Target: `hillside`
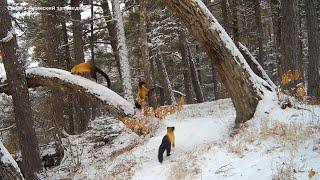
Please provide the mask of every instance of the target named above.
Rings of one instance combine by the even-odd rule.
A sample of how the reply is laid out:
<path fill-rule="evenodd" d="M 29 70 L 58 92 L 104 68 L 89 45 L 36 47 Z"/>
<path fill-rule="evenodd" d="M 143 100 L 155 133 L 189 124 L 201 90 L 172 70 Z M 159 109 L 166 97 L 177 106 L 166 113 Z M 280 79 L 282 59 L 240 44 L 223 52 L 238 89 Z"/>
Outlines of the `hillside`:
<path fill-rule="evenodd" d="M 304 105 L 297 103 L 294 108 L 281 109 L 279 105 L 275 104 L 278 97 L 274 94 L 270 94 L 268 100 L 261 101 L 254 118 L 250 121 L 237 133 L 233 132 L 235 112 L 230 99 L 221 100 L 194 105 L 188 105 L 180 112 L 161 121 L 161 128 L 151 137 L 140 139 L 116 121 L 112 121 L 114 130 L 118 128 L 119 135 L 112 141 L 111 145 L 103 145 L 95 149 L 95 143 L 88 143 L 87 137 L 92 136 L 93 130 L 79 136 L 70 136 L 71 142 L 76 150 L 83 149 L 80 158 L 81 165 L 74 168 L 65 168 L 72 163 L 69 158 L 60 166 L 49 170 L 45 176 L 49 179 L 59 179 L 63 178 L 84 179 L 202 179 L 307 179 L 309 174 L 315 171 L 316 175 L 311 178 L 316 178 L 320 168 L 320 135 L 319 131 L 320 125 L 320 107 Z M 166 126 L 175 126 L 176 147 L 172 149 L 172 156 L 164 157 L 164 161 L 161 165 L 157 159 L 158 148 L 162 139 L 166 132 Z M 110 121 L 99 119 L 93 126 L 97 126 L 97 122 L 101 123 Z"/>

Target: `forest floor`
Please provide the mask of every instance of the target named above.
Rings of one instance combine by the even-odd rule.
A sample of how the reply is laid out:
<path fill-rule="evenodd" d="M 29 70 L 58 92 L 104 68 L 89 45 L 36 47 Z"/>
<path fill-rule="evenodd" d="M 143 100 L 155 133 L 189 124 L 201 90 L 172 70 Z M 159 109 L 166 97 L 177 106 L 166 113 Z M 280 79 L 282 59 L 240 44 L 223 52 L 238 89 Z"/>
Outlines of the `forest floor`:
<path fill-rule="evenodd" d="M 274 94 L 270 94 L 268 98 L 261 101 L 253 119 L 247 122 L 237 133 L 233 133 L 235 113 L 231 100 L 226 99 L 199 104 L 185 106 L 182 111 L 168 117 L 160 122 L 160 128 L 150 137 L 141 139 L 123 126 L 120 122 L 108 119 L 109 125 L 100 126 L 108 120 L 102 119 L 93 122 L 92 126 L 111 127 L 117 136 L 109 143 L 97 146 L 97 143 L 87 139 L 99 131 L 91 130 L 81 135 L 69 137 L 70 150 L 66 154 L 66 158 L 60 166 L 49 169 L 44 175 L 46 179 L 159 179 L 284 179 L 306 179 L 310 178 L 317 179 L 320 171 L 320 105 L 313 106 L 296 103 L 293 108 L 282 109 L 277 103 L 278 97 Z M 157 158 L 158 148 L 166 131 L 166 126 L 175 126 L 176 147 L 172 149 L 172 155 L 168 157 L 164 154 L 164 162 L 160 164 Z"/>

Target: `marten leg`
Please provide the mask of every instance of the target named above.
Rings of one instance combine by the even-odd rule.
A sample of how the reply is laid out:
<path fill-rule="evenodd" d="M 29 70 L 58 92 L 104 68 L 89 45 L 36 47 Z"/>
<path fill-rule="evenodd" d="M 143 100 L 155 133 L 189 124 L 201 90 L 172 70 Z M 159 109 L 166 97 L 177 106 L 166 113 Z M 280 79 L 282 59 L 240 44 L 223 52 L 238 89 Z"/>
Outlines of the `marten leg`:
<path fill-rule="evenodd" d="M 168 156 L 172 155 L 170 154 L 171 150 L 171 143 L 168 143 L 166 150 L 167 154 L 167 156 Z"/>

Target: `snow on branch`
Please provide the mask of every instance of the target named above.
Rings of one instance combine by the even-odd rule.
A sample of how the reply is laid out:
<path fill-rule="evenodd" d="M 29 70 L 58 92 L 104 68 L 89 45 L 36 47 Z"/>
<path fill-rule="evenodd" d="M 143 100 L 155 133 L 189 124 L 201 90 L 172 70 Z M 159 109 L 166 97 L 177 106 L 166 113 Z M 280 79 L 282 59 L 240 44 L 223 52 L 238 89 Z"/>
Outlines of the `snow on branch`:
<path fill-rule="evenodd" d="M 3 145 L 1 141 L 0 142 L 0 179 L 13 179 L 22 180 L 24 179 L 20 170 L 17 164 L 5 147 Z"/>
<path fill-rule="evenodd" d="M 98 84 L 95 82 L 80 76 L 71 74 L 70 72 L 59 69 L 53 68 L 36 67 L 34 68 L 26 69 L 26 74 L 28 87 L 32 88 L 34 87 L 45 86 L 69 91 L 80 95 L 84 95 L 94 100 L 102 102 L 106 107 L 105 109 L 118 119 L 122 119 L 127 116 L 130 116 L 133 112 L 134 106 L 115 92 L 102 85 Z M 0 86 L 0 92 L 3 92 L 9 95 L 11 95 L 8 84 Z"/>
<path fill-rule="evenodd" d="M 253 56 L 249 51 L 246 46 L 239 42 L 239 49 L 242 54 L 252 70 L 253 70 L 253 72 L 261 78 L 265 80 L 271 87 L 271 88 L 276 89 L 276 86 L 269 77 L 265 71 L 259 63 Z"/>

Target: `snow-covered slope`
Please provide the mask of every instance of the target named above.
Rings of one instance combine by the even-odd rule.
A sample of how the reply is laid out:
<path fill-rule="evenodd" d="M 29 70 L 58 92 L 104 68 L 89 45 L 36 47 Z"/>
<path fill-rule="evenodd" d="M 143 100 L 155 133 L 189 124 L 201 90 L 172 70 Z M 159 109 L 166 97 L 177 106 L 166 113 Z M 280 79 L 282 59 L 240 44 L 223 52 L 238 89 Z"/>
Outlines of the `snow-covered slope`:
<path fill-rule="evenodd" d="M 66 177 L 76 179 L 177 179 L 270 179 L 290 179 L 294 177 L 298 179 L 307 179 L 310 171 L 320 172 L 320 106 L 296 105 L 297 109 L 289 108 L 283 110 L 275 102 L 278 97 L 274 94 L 269 94 L 267 98 L 260 103 L 254 118 L 245 125 L 237 134 L 230 136 L 233 131 L 235 112 L 230 99 L 187 106 L 180 112 L 161 121 L 161 125 L 153 137 L 142 140 L 130 133 L 114 140 L 116 146 L 107 145 L 99 149 L 91 150 L 82 157 L 87 161 L 81 164 L 74 172 L 64 172 L 59 177 Z M 168 157 L 164 154 L 164 162 L 160 164 L 157 158 L 158 148 L 162 139 L 166 132 L 166 126 L 175 126 L 176 147 L 172 149 L 172 155 Z M 107 150 L 112 152 L 118 145 L 129 148 L 123 148 L 121 152 L 113 154 L 110 159 L 110 153 L 100 153 Z M 130 148 L 133 143 L 139 143 L 134 148 Z M 59 179 L 56 175 L 48 179 Z"/>

